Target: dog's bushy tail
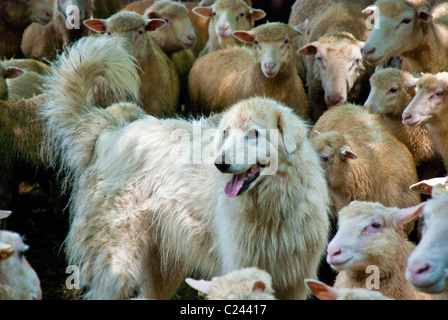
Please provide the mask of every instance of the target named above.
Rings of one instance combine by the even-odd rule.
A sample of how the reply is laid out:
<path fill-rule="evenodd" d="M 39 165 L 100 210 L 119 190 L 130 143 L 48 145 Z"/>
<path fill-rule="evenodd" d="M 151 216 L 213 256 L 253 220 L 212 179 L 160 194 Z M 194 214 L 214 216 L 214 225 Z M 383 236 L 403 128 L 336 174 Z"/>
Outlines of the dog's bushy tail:
<path fill-rule="evenodd" d="M 59 175 L 67 183 L 86 169 L 92 159 L 95 143 L 102 131 L 107 127 L 121 125 L 125 123 L 120 117 L 114 116 L 103 109 L 94 105 L 99 101 L 105 101 L 104 96 L 106 95 L 108 103 L 131 101 L 139 101 L 139 90 L 140 82 L 135 59 L 127 53 L 123 46 L 117 43 L 117 38 L 101 37 L 84 37 L 63 52 L 52 65 L 50 74 L 46 78 L 44 89 L 47 95 L 47 100 L 41 112 L 44 120 L 44 134 L 43 151 L 50 166 L 57 168 Z"/>

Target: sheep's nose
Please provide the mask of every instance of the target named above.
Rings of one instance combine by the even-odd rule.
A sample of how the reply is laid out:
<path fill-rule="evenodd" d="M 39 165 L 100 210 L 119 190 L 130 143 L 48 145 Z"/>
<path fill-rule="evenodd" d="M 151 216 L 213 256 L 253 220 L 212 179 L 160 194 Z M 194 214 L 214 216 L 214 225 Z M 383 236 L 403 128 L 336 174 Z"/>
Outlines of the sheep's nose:
<path fill-rule="evenodd" d="M 343 251 L 339 248 L 328 248 L 328 251 L 327 252 L 330 257 L 335 257 L 341 254 L 342 252 Z"/>
<path fill-rule="evenodd" d="M 188 40 L 192 41 L 192 42 L 197 40 L 197 39 L 195 35 L 192 34 L 187 36 Z"/>
<path fill-rule="evenodd" d="M 228 24 L 224 24 L 219 26 L 219 30 L 224 31 L 226 31 L 230 29 L 230 25 Z"/>
<path fill-rule="evenodd" d="M 368 59 L 368 57 L 372 55 L 376 50 L 376 48 L 374 47 L 369 49 L 364 48 L 363 53 L 365 58 Z"/>
<path fill-rule="evenodd" d="M 222 172 L 226 172 L 227 170 L 230 166 L 229 164 L 221 163 L 215 163 L 216 168 Z"/>
<path fill-rule="evenodd" d="M 402 117 L 402 121 L 404 125 L 406 121 L 411 119 L 412 117 L 412 115 L 411 114 L 403 113 Z"/>
<path fill-rule="evenodd" d="M 331 106 L 339 105 L 344 103 L 345 101 L 344 97 L 340 94 L 333 94 L 328 96 L 328 100 Z"/>
<path fill-rule="evenodd" d="M 427 273 L 431 271 L 431 267 L 428 263 L 424 263 L 424 264 L 418 267 L 416 271 L 415 269 L 415 274 L 417 275 L 421 275 Z"/>
<path fill-rule="evenodd" d="M 272 70 L 278 65 L 274 62 L 266 62 L 268 63 L 264 63 L 264 67 L 268 70 Z"/>

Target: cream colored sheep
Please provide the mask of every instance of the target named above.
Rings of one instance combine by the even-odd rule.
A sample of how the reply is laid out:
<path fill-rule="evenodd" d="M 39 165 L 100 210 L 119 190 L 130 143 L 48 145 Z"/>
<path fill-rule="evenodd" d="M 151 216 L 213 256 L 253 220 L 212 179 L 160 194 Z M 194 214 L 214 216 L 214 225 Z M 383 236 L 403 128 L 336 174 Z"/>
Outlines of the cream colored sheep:
<path fill-rule="evenodd" d="M 361 288 L 335 288 L 328 285 L 320 281 L 312 279 L 305 279 L 306 284 L 317 298 L 321 300 L 396 300 L 383 295 L 377 291 Z"/>
<path fill-rule="evenodd" d="M 275 293 L 279 299 L 304 299 L 308 292 L 302 279 L 315 276 L 328 236 L 328 195 L 323 171 L 318 162 L 318 157 L 307 139 L 307 126 L 290 109 L 273 100 L 262 98 L 253 98 L 239 102 L 221 116 L 218 129 L 206 120 L 159 119 L 146 115 L 130 123 L 106 110 L 95 107 L 91 100 L 98 84 L 98 77 L 105 78 L 101 83 L 108 84 L 124 97 L 138 95 L 133 59 L 109 37 L 83 38 L 53 66 L 54 71 L 47 82 L 46 91 L 49 95 L 44 111 L 46 137 L 50 150 L 58 150 L 63 166 L 74 183 L 70 203 L 71 227 L 66 241 L 68 262 L 80 267 L 81 286 L 88 289 L 83 298 L 90 299 L 125 299 L 139 287 L 142 298 L 168 299 L 192 272 L 206 279 L 246 267 L 254 266 L 272 274 Z M 236 163 L 225 165 L 219 162 L 224 151 L 229 157 L 234 139 L 247 137 L 239 128 L 248 129 L 259 128 L 259 135 L 253 130 L 248 131 L 252 142 L 257 138 L 259 144 L 272 143 L 271 155 L 258 158 L 257 164 L 249 163 L 240 166 Z M 207 145 L 201 163 L 191 164 L 188 158 L 177 158 L 179 148 L 189 147 L 198 137 L 201 151 Z M 224 144 L 219 139 L 209 145 L 196 129 L 198 125 L 211 130 L 206 133 L 229 136 Z M 272 142 L 265 136 L 263 129 L 272 132 Z M 273 154 L 278 155 L 278 170 L 274 173 L 276 160 Z M 178 134 L 188 134 L 187 139 L 178 139 Z M 220 155 L 215 157 L 215 147 Z M 278 139 L 273 138 L 278 131 Z"/>
<path fill-rule="evenodd" d="M 224 276 L 214 277 L 210 281 L 204 280 L 195 280 L 187 277 L 186 282 L 193 288 L 206 295 L 207 300 L 244 300 L 262 300 L 260 298 L 274 300 L 275 298 L 272 293 L 272 278 L 270 274 L 262 270 L 255 268 L 245 268 L 233 271 Z"/>
<path fill-rule="evenodd" d="M 212 6 L 198 6 L 193 9 L 194 13 L 202 17 L 210 19 L 208 30 L 209 37 L 205 47 L 201 52 L 199 56 L 225 48 L 237 45 L 242 45 L 232 35 L 233 32 L 239 30 L 249 30 L 254 27 L 254 22 L 265 17 L 266 13 L 262 10 L 252 8 L 243 0 L 217 0 Z"/>
<path fill-rule="evenodd" d="M 294 109 L 298 115 L 304 119 L 308 118 L 306 95 L 301 81 L 294 67 L 294 50 L 290 41 L 302 32 L 298 29 L 282 23 L 269 23 L 258 26 L 250 31 L 234 31 L 234 36 L 244 42 L 252 43 L 253 48 L 237 47 L 212 52 L 199 58 L 195 63 L 189 75 L 188 88 L 189 97 L 188 105 L 194 114 L 202 113 L 206 115 L 213 111 L 220 112 L 241 99 L 258 95 L 273 98 Z"/>
<path fill-rule="evenodd" d="M 308 101 L 311 118 L 315 122 L 327 108 L 348 102 L 363 103 L 368 94 L 369 78 L 373 72 L 373 68 L 365 65 L 362 58 L 362 49 L 365 41 L 370 31 L 366 27 L 366 22 L 361 10 L 373 1 L 369 0 L 357 1 L 345 0 L 343 1 L 297 1 L 293 6 L 289 21 L 289 25 L 294 25 L 308 19 L 308 24 L 304 31 L 304 36 L 294 40 L 296 45 L 299 49 L 295 60 L 301 75 L 308 87 Z"/>
<path fill-rule="evenodd" d="M 424 126 L 427 130 L 437 153 L 441 155 L 443 159 L 445 167 L 448 171 L 448 128 L 446 124 L 448 123 L 448 93 L 447 89 L 448 83 L 448 72 L 444 72 L 434 75 L 426 74 L 421 77 L 417 82 L 418 91 L 414 98 L 403 112 L 402 117 L 403 124 L 409 127 Z"/>
<path fill-rule="evenodd" d="M 98 19 L 91 19 L 84 21 L 85 25 L 96 32 L 103 33 L 103 37 L 111 36 L 117 40 L 117 45 L 121 43 L 122 39 L 126 39 L 125 47 L 128 51 L 137 60 L 139 68 L 139 75 L 141 80 L 140 93 L 140 97 L 143 109 L 148 113 L 155 116 L 162 117 L 172 116 L 179 111 L 179 95 L 180 88 L 179 79 L 175 67 L 168 57 L 151 38 L 147 31 L 153 31 L 165 25 L 165 21 L 158 19 L 146 19 L 134 12 L 126 11 L 122 11 L 115 14 L 106 20 Z"/>
<path fill-rule="evenodd" d="M 405 280 L 405 274 L 408 258 L 415 246 L 412 242 L 408 241 L 403 235 L 403 225 L 407 222 L 414 220 L 423 207 L 418 210 L 414 207 L 402 209 L 387 207 L 375 202 L 362 202 L 354 201 L 340 211 L 338 215 L 338 231 L 327 247 L 327 261 L 338 273 L 334 284 L 334 288 L 362 288 L 378 290 L 382 295 L 399 300 L 428 300 L 432 297 L 417 291 Z"/>
<path fill-rule="evenodd" d="M 412 72 L 422 72 L 435 73 L 443 71 L 448 68 L 448 25 L 444 24 L 435 24 L 432 20 L 429 3 L 425 0 L 378 0 L 374 6 L 365 9 L 365 13 L 370 15 L 374 14 L 375 10 L 379 10 L 380 14 L 379 23 L 379 28 L 374 28 L 366 41 L 363 52 L 364 59 L 370 64 L 375 65 L 383 64 L 388 59 L 393 56 L 400 56 L 403 61 L 403 69 Z"/>
<path fill-rule="evenodd" d="M 27 260 L 24 256 L 29 247 L 23 243 L 22 238 L 16 233 L 8 231 L 0 230 L 0 300 L 41 300 L 42 298 L 40 283 L 38 276 Z"/>
<path fill-rule="evenodd" d="M 417 290 L 435 295 L 433 299 L 448 300 L 448 250 L 446 244 L 448 240 L 448 216 L 447 212 L 448 204 L 448 191 L 445 185 L 436 185 L 432 190 L 432 198 L 425 202 L 422 214 L 424 219 L 425 224 L 422 238 L 408 259 L 406 274 L 406 278 Z"/>
<path fill-rule="evenodd" d="M 417 80 L 412 74 L 405 71 L 394 68 L 386 68 L 384 69 L 379 69 L 374 73 L 370 79 L 371 89 L 369 96 L 364 105 L 370 108 L 376 113 L 381 115 L 385 123 L 397 137 L 399 140 L 405 144 L 411 153 L 417 166 L 426 162 L 438 160 L 440 156 L 436 152 L 432 141 L 425 127 L 419 127 L 411 128 L 402 124 L 402 114 L 415 95 L 417 90 L 416 82 Z M 434 162 L 428 165 L 434 166 Z"/>
<path fill-rule="evenodd" d="M 327 110 L 315 125 L 310 134 L 311 141 L 320 155 L 322 164 L 326 171 L 328 184 L 333 198 L 334 214 L 354 200 L 379 202 L 386 206 L 404 208 L 420 203 L 419 195 L 409 190 L 409 186 L 418 181 L 415 164 L 411 154 L 406 147 L 390 132 L 380 116 L 363 107 L 350 104 L 346 104 L 341 106 Z"/>
<path fill-rule="evenodd" d="M 32 24 L 24 31 L 21 46 L 23 52 L 25 57 L 40 60 L 53 60 L 62 49 L 64 45 L 68 45 L 87 34 L 88 29 L 81 24 L 83 20 L 91 16 L 92 12 L 92 0 L 52 0 L 53 4 L 53 20 L 44 26 L 34 23 Z M 80 10 L 72 10 L 68 12 L 69 6 L 75 6 Z M 67 21 L 71 21 L 72 25 L 69 29 L 67 25 Z M 79 23 L 79 29 L 76 28 Z"/>
<path fill-rule="evenodd" d="M 0 2 L 0 11 L 1 15 L 0 24 L 0 30 L 2 30 L 2 35 L 0 39 L 0 60 L 14 58 L 20 58 L 24 56 L 20 48 L 21 44 L 22 35 L 27 26 L 34 22 L 44 25 L 48 23 L 52 18 L 52 10 L 45 0 L 5 0 Z"/>

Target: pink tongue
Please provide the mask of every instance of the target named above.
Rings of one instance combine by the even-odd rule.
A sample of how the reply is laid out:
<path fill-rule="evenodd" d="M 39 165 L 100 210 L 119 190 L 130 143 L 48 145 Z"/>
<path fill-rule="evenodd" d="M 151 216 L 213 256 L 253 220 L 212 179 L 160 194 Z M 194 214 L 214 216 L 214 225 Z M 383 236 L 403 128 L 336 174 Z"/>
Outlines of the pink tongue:
<path fill-rule="evenodd" d="M 229 181 L 226 185 L 225 188 L 225 192 L 228 197 L 233 197 L 237 196 L 243 185 L 246 177 L 246 173 L 242 173 L 237 175 L 232 175 L 231 179 Z"/>

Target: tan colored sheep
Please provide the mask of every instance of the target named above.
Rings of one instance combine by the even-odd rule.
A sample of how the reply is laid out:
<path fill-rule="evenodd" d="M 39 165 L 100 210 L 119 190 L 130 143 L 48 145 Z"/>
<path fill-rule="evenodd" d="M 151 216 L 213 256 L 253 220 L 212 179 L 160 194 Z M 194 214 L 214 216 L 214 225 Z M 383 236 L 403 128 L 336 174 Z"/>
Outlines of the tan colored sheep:
<path fill-rule="evenodd" d="M 239 30 L 249 30 L 254 27 L 254 22 L 265 17 L 266 13 L 262 10 L 252 8 L 243 0 L 217 0 L 212 6 L 198 6 L 193 9 L 194 13 L 202 17 L 210 19 L 208 30 L 209 37 L 206 45 L 199 55 L 200 56 L 225 48 L 237 45 L 242 45 L 232 35 L 233 32 Z"/>
<path fill-rule="evenodd" d="M 326 111 L 316 124 L 310 134 L 311 140 L 321 157 L 321 162 L 327 173 L 327 179 L 333 202 L 335 214 L 354 200 L 379 202 L 386 206 L 404 208 L 420 203 L 419 195 L 409 190 L 409 186 L 418 181 L 415 164 L 411 154 L 408 150 L 389 130 L 380 116 L 371 112 L 366 108 L 350 104 L 346 104 Z"/>
<path fill-rule="evenodd" d="M 306 284 L 317 298 L 321 300 L 396 300 L 382 295 L 380 292 L 363 288 L 335 288 L 328 285 L 320 281 L 312 279 L 305 279 Z"/>
<path fill-rule="evenodd" d="M 435 75 L 425 74 L 417 81 L 418 92 L 404 111 L 402 115 L 403 124 L 410 127 L 423 126 L 427 129 L 435 148 L 436 152 L 442 156 L 445 167 L 448 171 L 448 128 L 446 124 L 448 123 L 448 72 L 443 72 Z"/>
<path fill-rule="evenodd" d="M 207 115 L 212 111 L 219 112 L 241 99 L 257 95 L 273 98 L 294 109 L 297 114 L 304 119 L 308 119 L 308 111 L 305 91 L 302 83 L 294 67 L 294 50 L 290 41 L 302 32 L 298 29 L 282 23 L 269 23 L 258 26 L 250 31 L 234 31 L 234 36 L 242 41 L 253 44 L 253 48 L 237 47 L 212 52 L 197 59 L 189 75 L 188 88 L 189 98 L 188 105 L 195 115 L 201 113 Z"/>
<path fill-rule="evenodd" d="M 205 120 L 160 119 L 147 115 L 129 123 L 122 118 L 94 105 L 92 99 L 100 78 L 123 96 L 138 96 L 133 59 L 109 37 L 87 38 L 78 41 L 71 50 L 61 56 L 47 82 L 46 91 L 49 95 L 44 109 L 45 131 L 51 150 L 58 150 L 63 165 L 74 182 L 70 212 L 72 222 L 66 243 L 69 263 L 80 266 L 81 286 L 88 287 L 84 299 L 125 299 L 139 287 L 142 298 L 168 299 L 192 272 L 206 279 L 246 267 L 254 266 L 272 274 L 275 294 L 280 299 L 304 299 L 308 292 L 302 279 L 315 276 L 328 236 L 328 196 L 324 174 L 318 162 L 318 157 L 307 139 L 308 127 L 292 110 L 271 99 L 255 98 L 241 101 L 223 114 L 217 128 Z M 258 139 L 260 145 L 269 141 L 261 129 L 279 133 L 277 148 L 273 132 L 271 154 L 278 154 L 278 172 L 271 175 L 264 175 L 268 158 L 258 159 L 259 164 L 230 164 L 226 166 L 218 162 L 225 150 L 231 150 L 232 140 L 241 134 L 240 128 L 249 129 L 259 128 L 259 135 L 250 129 L 251 139 Z M 216 148 L 221 156 L 204 150 L 204 159 L 197 164 L 186 163 L 175 156 L 179 148 L 188 147 L 199 136 L 194 128 L 199 125 L 219 136 L 229 133 L 227 142 L 214 141 L 211 149 Z M 201 136 L 199 144 L 202 151 L 208 143 Z M 188 139 L 177 139 L 180 132 L 189 135 Z"/>
<path fill-rule="evenodd" d="M 117 46 L 123 39 L 127 42 L 123 45 L 134 57 L 138 63 L 141 82 L 140 91 L 140 97 L 143 109 L 149 114 L 160 117 L 165 117 L 172 116 L 179 111 L 179 99 L 180 89 L 179 78 L 173 64 L 169 58 L 151 38 L 147 31 L 151 32 L 165 25 L 165 21 L 160 19 L 146 19 L 134 12 L 126 11 L 122 11 L 115 14 L 106 20 L 98 19 L 91 19 L 84 21 L 86 26 L 95 31 L 104 34 L 103 37 L 111 36 L 117 39 Z"/>
<path fill-rule="evenodd" d="M 2 35 L 0 39 L 0 60 L 14 58 L 19 58 L 24 57 L 20 48 L 23 31 L 33 22 L 45 25 L 52 19 L 52 10 L 45 0 L 5 0 L 0 2 L 0 30 L 2 30 Z"/>
<path fill-rule="evenodd" d="M 36 23 L 32 24 L 24 31 L 21 46 L 23 52 L 25 57 L 40 60 L 44 59 L 49 60 L 53 60 L 62 49 L 64 45 L 68 45 L 87 34 L 88 29 L 81 24 L 83 20 L 91 16 L 92 12 L 92 0 L 52 0 L 53 4 L 53 16 L 52 21 L 43 26 Z M 76 6 L 79 10 L 72 10 L 68 13 L 69 6 Z M 71 21 L 72 26 L 68 27 L 67 21 Z M 77 29 L 77 24 L 79 24 L 79 29 Z"/>
<path fill-rule="evenodd" d="M 375 65 L 383 64 L 388 59 L 393 56 L 400 56 L 403 61 L 403 69 L 412 72 L 424 72 L 435 73 L 445 71 L 448 67 L 448 25 L 444 24 L 437 24 L 433 22 L 433 18 L 430 12 L 430 4 L 425 0 L 378 0 L 374 6 L 365 9 L 365 13 L 371 15 L 377 10 L 380 12 L 379 27 L 373 29 L 366 41 L 363 52 L 364 59 L 370 64 Z"/>
<path fill-rule="evenodd" d="M 422 214 L 425 225 L 422 238 L 408 259 L 406 274 L 406 278 L 417 290 L 428 293 L 434 294 L 434 300 L 448 300 L 448 249 L 446 245 L 448 238 L 448 216 L 447 212 L 448 204 L 448 191 L 445 185 L 438 184 L 432 190 L 432 198 L 425 202 Z"/>
<path fill-rule="evenodd" d="M 433 298 L 429 295 L 423 294 L 415 290 L 405 279 L 405 274 L 408 258 L 415 246 L 415 245 L 404 237 L 403 230 L 404 224 L 415 219 L 422 207 L 418 211 L 415 207 L 402 209 L 386 207 L 379 203 L 354 201 L 340 211 L 338 215 L 338 231 L 327 247 L 327 261 L 338 273 L 334 284 L 334 288 L 361 288 L 377 290 L 383 295 L 398 300 L 428 300 Z M 413 214 L 407 214 L 411 210 Z"/>
<path fill-rule="evenodd" d="M 348 102 L 363 103 L 368 94 L 369 78 L 373 72 L 373 68 L 365 65 L 362 58 L 362 49 L 370 31 L 366 27 L 365 18 L 361 12 L 364 7 L 372 2 L 371 0 L 355 1 L 348 0 L 340 1 L 299 1 L 293 5 L 289 21 L 289 25 L 295 25 L 307 19 L 309 21 L 304 31 L 304 36 L 294 40 L 296 45 L 299 49 L 296 63 L 302 78 L 308 87 L 308 101 L 311 119 L 315 122 L 327 108 Z"/>
<path fill-rule="evenodd" d="M 417 90 L 416 82 L 417 80 L 412 74 L 405 71 L 394 68 L 386 68 L 384 69 L 379 69 L 370 77 L 371 90 L 370 94 L 364 105 L 370 108 L 376 113 L 381 115 L 385 123 L 397 137 L 399 140 L 405 144 L 411 153 L 417 166 L 427 162 L 436 160 L 440 157 L 435 150 L 433 143 L 425 127 L 419 127 L 411 128 L 402 124 L 402 114 L 415 95 Z"/>
<path fill-rule="evenodd" d="M 187 277 L 186 281 L 191 287 L 206 295 L 207 300 L 262 300 L 258 298 L 269 300 L 274 300 L 272 285 L 272 278 L 270 274 L 262 270 L 255 268 L 245 268 L 233 271 L 224 276 L 214 277 L 210 281 L 204 280 L 195 280 Z"/>

